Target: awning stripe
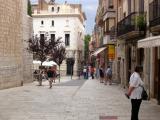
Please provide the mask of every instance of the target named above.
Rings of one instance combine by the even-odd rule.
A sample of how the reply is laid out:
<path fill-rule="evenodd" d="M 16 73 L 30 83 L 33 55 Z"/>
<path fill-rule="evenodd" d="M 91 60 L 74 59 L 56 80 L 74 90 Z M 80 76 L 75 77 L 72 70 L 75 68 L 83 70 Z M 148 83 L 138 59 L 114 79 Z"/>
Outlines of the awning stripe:
<path fill-rule="evenodd" d="M 160 36 L 153 36 L 155 37 L 150 37 L 143 39 L 139 41 L 138 42 L 138 48 L 146 48 L 153 47 L 160 46 Z"/>
<path fill-rule="evenodd" d="M 107 48 L 105 47 L 103 47 L 98 49 L 90 56 L 96 56 L 101 52 Z"/>

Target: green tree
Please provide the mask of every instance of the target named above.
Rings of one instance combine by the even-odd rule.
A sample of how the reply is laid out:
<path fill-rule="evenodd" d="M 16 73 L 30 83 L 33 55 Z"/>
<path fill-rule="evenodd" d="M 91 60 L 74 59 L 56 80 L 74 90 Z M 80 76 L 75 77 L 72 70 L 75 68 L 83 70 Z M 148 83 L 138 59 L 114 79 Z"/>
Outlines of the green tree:
<path fill-rule="evenodd" d="M 31 16 L 32 16 L 32 9 L 30 0 L 28 0 L 28 15 Z"/>
<path fill-rule="evenodd" d="M 91 39 L 91 36 L 89 35 L 85 35 L 84 44 L 84 60 L 87 61 L 88 61 L 89 53 L 89 43 Z"/>
<path fill-rule="evenodd" d="M 62 44 L 57 44 L 59 45 L 55 47 L 53 43 L 52 46 L 53 44 L 52 49 L 50 52 L 50 55 L 51 59 L 49 60 L 52 60 L 56 62 L 59 67 L 59 83 L 60 81 L 60 67 L 63 61 L 66 57 L 66 50 L 64 45 Z"/>

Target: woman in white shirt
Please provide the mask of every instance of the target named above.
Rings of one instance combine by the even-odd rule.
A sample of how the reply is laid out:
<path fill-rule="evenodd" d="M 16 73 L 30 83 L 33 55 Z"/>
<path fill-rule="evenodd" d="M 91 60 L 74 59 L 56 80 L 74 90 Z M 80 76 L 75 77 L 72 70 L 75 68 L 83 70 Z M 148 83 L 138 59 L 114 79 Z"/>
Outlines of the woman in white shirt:
<path fill-rule="evenodd" d="M 138 116 L 139 110 L 142 100 L 141 96 L 142 92 L 142 88 L 141 85 L 142 87 L 144 83 L 143 82 L 140 76 L 140 75 L 143 70 L 144 69 L 140 66 L 136 66 L 135 71 L 131 76 L 130 79 L 129 85 L 129 89 L 127 95 L 128 96 L 129 96 L 131 100 L 132 109 L 131 113 L 132 112 L 131 116 L 131 120 L 138 120 Z"/>

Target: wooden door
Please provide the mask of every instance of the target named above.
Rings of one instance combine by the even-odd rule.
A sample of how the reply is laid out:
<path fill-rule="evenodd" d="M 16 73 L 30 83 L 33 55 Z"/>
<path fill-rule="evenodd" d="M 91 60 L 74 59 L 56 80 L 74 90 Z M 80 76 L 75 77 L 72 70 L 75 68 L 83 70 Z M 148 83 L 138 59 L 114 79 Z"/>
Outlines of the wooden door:
<path fill-rule="evenodd" d="M 158 87 L 157 89 L 158 85 L 158 81 L 157 77 L 158 69 L 158 65 L 157 67 L 158 62 L 157 59 L 158 61 L 157 51 L 158 53 L 157 48 L 155 48 L 155 51 L 154 56 L 155 54 L 154 58 L 155 56 L 154 62 L 155 62 L 154 66 L 155 64 L 154 69 L 155 69 L 154 74 L 154 96 L 157 100 L 158 92 Z"/>
<path fill-rule="evenodd" d="M 157 64 L 158 68 L 158 87 L 157 85 L 158 90 L 158 94 L 157 97 L 159 106 L 160 104 L 160 59 L 158 59 L 158 66 Z"/>

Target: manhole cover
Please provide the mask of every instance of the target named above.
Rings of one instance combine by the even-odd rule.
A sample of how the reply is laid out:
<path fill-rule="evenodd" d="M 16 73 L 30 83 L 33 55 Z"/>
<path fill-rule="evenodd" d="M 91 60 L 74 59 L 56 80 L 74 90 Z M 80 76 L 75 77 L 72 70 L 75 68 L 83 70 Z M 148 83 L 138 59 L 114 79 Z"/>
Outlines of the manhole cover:
<path fill-rule="evenodd" d="M 117 116 L 100 116 L 99 119 L 102 120 L 117 120 Z"/>

